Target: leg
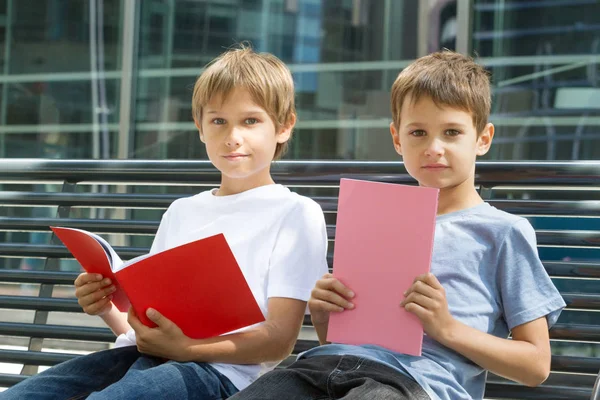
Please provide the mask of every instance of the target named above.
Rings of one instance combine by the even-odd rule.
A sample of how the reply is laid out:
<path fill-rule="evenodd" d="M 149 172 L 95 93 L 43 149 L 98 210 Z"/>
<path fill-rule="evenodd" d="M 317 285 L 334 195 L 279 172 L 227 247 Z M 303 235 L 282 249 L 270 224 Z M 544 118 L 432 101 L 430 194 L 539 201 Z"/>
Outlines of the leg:
<path fill-rule="evenodd" d="M 254 383 L 230 399 L 231 400 L 278 400 L 282 399 L 291 400 L 308 400 L 331 399 L 327 390 L 327 383 L 330 376 L 335 369 L 341 358 L 340 356 L 317 356 L 299 360 L 284 369 L 277 369 L 266 374 L 257 379 Z"/>
<path fill-rule="evenodd" d="M 85 398 L 87 394 L 111 384 L 122 377 L 136 360 L 141 356 L 135 346 L 107 350 L 76 358 L 57 365 L 47 370 L 29 378 L 1 393 L 0 398 L 8 400 L 15 399 L 24 399 L 57 400 Z"/>
<path fill-rule="evenodd" d="M 331 376 L 329 382 L 329 391 L 336 399 L 351 400 L 371 399 L 376 400 L 430 400 L 429 396 L 415 381 L 392 368 L 377 362 L 362 358 L 351 356 L 344 356 L 338 365 L 335 372 Z"/>
<path fill-rule="evenodd" d="M 171 361 L 164 363 L 157 359 L 150 357 L 141 357 L 120 380 L 100 391 L 90 394 L 88 400 L 107 400 L 162 399 L 217 400 L 226 399 L 239 390 L 224 376 L 209 365 L 204 363 L 180 363 Z"/>

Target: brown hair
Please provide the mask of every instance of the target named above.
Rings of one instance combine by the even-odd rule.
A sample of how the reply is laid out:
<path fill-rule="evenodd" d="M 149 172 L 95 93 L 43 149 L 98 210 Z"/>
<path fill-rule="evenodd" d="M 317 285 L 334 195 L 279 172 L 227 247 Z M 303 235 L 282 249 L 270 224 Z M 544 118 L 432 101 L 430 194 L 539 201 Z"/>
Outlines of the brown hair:
<path fill-rule="evenodd" d="M 456 108 L 472 113 L 474 125 L 478 134 L 482 132 L 488 121 L 491 105 L 491 95 L 489 73 L 471 58 L 458 53 L 446 50 L 422 57 L 413 62 L 400 73 L 393 84 L 391 94 L 391 107 L 394 126 L 399 128 L 401 109 L 405 98 L 410 95 L 414 103 L 424 96 L 430 97 L 436 104 Z"/>
<path fill-rule="evenodd" d="M 277 57 L 268 53 L 257 53 L 247 45 L 243 44 L 236 48 L 230 49 L 209 63 L 204 71 L 196 81 L 193 92 L 192 103 L 192 113 L 195 120 L 200 123 L 203 109 L 213 96 L 220 95 L 225 98 L 236 88 L 243 88 L 247 90 L 256 104 L 265 110 L 272 120 L 277 132 L 292 122 L 295 114 L 294 85 L 291 73 L 285 64 Z M 283 155 L 287 149 L 288 143 L 277 143 L 274 160 Z"/>

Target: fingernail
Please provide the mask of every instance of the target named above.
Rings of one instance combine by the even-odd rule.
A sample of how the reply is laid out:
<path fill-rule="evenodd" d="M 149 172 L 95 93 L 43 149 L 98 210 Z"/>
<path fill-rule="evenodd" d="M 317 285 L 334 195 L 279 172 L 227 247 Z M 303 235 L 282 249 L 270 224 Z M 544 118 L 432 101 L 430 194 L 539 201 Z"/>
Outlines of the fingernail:
<path fill-rule="evenodd" d="M 404 291 L 403 294 L 405 296 L 406 296 L 408 291 Z"/>
<path fill-rule="evenodd" d="M 349 303 L 348 306 L 349 309 L 353 309 L 354 308 L 354 304 L 353 303 Z"/>
<path fill-rule="evenodd" d="M 107 285 L 111 283 L 111 280 L 108 278 L 106 278 L 103 283 Z"/>
<path fill-rule="evenodd" d="M 148 310 L 147 308 L 146 315 L 149 317 L 153 317 L 155 314 L 155 310 L 151 308 L 149 308 Z"/>
<path fill-rule="evenodd" d="M 350 298 L 353 298 L 355 296 L 354 292 L 350 291 L 348 294 Z"/>
<path fill-rule="evenodd" d="M 96 280 L 100 280 L 102 279 L 102 275 L 98 274 L 96 274 L 95 277 Z"/>
<path fill-rule="evenodd" d="M 116 291 L 116 287 L 115 286 L 111 286 L 109 289 L 110 292 L 112 292 Z"/>

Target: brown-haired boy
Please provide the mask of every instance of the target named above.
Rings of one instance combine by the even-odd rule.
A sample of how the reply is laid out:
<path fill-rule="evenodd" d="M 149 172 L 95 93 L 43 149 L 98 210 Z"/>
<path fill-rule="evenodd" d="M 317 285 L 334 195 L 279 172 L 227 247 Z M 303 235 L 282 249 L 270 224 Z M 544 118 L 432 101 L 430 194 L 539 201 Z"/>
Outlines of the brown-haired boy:
<path fill-rule="evenodd" d="M 419 59 L 400 73 L 393 86 L 391 99 L 393 118 L 390 128 L 395 149 L 402 157 L 407 170 L 421 185 L 440 189 L 431 273 L 416 277 L 411 288 L 397 288 L 406 295 L 400 306 L 419 317 L 425 332 L 422 357 L 410 356 L 372 345 L 357 346 L 333 344 L 323 345 L 301 354 L 296 362 L 287 368 L 268 373 L 231 399 L 279 399 L 296 400 L 336 398 L 343 399 L 482 399 L 487 370 L 530 386 L 541 384 L 548 377 L 551 358 L 548 327 L 554 323 L 565 304 L 544 269 L 537 255 L 535 233 L 528 221 L 496 209 L 483 201 L 474 187 L 475 159 L 489 150 L 494 134 L 494 126 L 487 122 L 490 110 L 490 91 L 488 73 L 470 58 L 451 52 L 439 52 Z M 315 285 L 309 304 L 313 322 L 321 344 L 326 343 L 329 314 L 353 308 L 352 300 L 354 293 L 331 275 L 327 274 Z M 377 293 L 362 293 L 361 296 L 377 296 Z M 506 338 L 512 330 L 512 341 Z"/>
<path fill-rule="evenodd" d="M 77 398 L 102 399 L 158 399 L 162 398 L 212 400 L 225 398 L 242 389 L 290 354 L 299 332 L 310 293 L 317 279 L 327 271 L 326 255 L 327 241 L 323 212 L 317 203 L 274 183 L 270 171 L 271 162 L 284 151 L 295 123 L 294 90 L 292 76 L 286 66 L 274 56 L 243 47 L 226 52 L 209 65 L 196 82 L 193 97 L 193 117 L 211 162 L 222 174 L 219 188 L 175 201 L 164 214 L 150 252 L 157 252 L 218 233 L 224 234 L 265 317 L 265 322 L 226 335 L 200 340 L 191 339 L 156 310 L 149 309 L 146 314 L 159 327 L 147 328 L 131 311 L 127 319 L 112 306 L 111 297 L 114 287 L 108 280 L 94 274 L 81 274 L 75 282 L 77 299 L 86 313 L 101 316 L 118 337 L 117 348 L 68 361 L 26 380 L 3 393 L 2 397 L 8 399 L 54 399 Z M 206 268 L 220 268 L 217 264 Z M 214 282 L 224 286 L 228 282 Z"/>

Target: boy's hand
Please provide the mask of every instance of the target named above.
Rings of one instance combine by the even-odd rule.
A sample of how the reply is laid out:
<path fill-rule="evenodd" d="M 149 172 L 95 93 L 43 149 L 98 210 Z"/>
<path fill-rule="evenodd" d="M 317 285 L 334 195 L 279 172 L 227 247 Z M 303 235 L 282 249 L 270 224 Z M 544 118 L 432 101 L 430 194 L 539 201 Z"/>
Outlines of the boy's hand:
<path fill-rule="evenodd" d="M 349 301 L 354 297 L 354 293 L 329 273 L 323 276 L 316 284 L 311 293 L 311 297 L 308 301 L 308 305 L 313 323 L 320 324 L 324 324 L 328 322 L 330 312 L 340 312 L 346 309 L 353 309 L 355 305 Z"/>
<path fill-rule="evenodd" d="M 187 349 L 190 344 L 191 339 L 184 334 L 178 326 L 154 309 L 148 309 L 145 314 L 158 326 L 154 328 L 148 327 L 141 322 L 132 307 L 128 313 L 128 322 L 135 331 L 137 348 L 142 353 L 171 360 L 182 362 L 189 361 Z"/>
<path fill-rule="evenodd" d="M 412 313 L 418 317 L 422 324 L 426 334 L 438 342 L 442 342 L 444 337 L 449 334 L 455 321 L 449 311 L 445 291 L 437 279 L 432 273 L 417 276 L 409 289 L 404 293 L 405 299 L 399 304 L 407 311 Z"/>
<path fill-rule="evenodd" d="M 102 275 L 98 274 L 83 273 L 78 276 L 74 282 L 75 289 L 75 294 L 78 300 L 79 305 L 83 308 L 84 312 L 90 315 L 103 315 L 112 309 L 112 294 L 116 289 L 109 278 L 103 279 Z"/>

